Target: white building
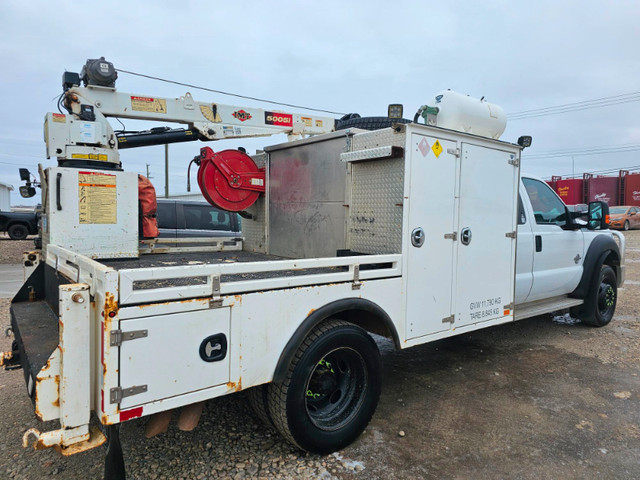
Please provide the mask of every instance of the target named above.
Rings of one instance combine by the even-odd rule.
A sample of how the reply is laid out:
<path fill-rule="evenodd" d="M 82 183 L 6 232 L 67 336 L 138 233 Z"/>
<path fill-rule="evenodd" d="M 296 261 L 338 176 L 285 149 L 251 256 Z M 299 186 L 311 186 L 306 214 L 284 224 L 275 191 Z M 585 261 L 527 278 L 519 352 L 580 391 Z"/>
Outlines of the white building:
<path fill-rule="evenodd" d="M 14 188 L 12 185 L 0 182 L 0 211 L 10 211 L 11 204 L 10 199 L 10 193 Z"/>

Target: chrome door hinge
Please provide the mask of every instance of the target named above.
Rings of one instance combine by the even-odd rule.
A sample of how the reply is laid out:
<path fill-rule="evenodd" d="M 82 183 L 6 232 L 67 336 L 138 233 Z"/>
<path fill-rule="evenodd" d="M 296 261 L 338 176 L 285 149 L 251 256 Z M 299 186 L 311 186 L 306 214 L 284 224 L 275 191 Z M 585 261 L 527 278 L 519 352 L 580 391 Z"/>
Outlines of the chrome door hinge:
<path fill-rule="evenodd" d="M 222 299 L 220 294 L 221 288 L 220 276 L 216 275 L 212 277 L 212 297 L 209 302 L 209 308 L 218 308 L 222 307 Z"/>
<path fill-rule="evenodd" d="M 444 234 L 444 238 L 446 239 L 450 239 L 454 241 L 458 240 L 457 239 L 457 232 L 453 232 L 453 233 Z"/>
<path fill-rule="evenodd" d="M 505 237 L 515 239 L 517 235 L 517 232 L 515 231 L 511 232 L 509 232 L 505 233 Z"/>
<path fill-rule="evenodd" d="M 115 387 L 110 389 L 110 404 L 120 403 L 124 398 L 143 393 L 147 392 L 147 385 L 142 385 L 138 386 L 135 386 L 123 389 L 122 387 Z"/>
<path fill-rule="evenodd" d="M 456 157 L 459 158 L 461 154 L 459 148 L 448 148 L 447 151 L 447 153 Z"/>
<path fill-rule="evenodd" d="M 123 332 L 121 329 L 111 331 L 110 336 L 110 346 L 121 346 L 123 341 L 136 340 L 134 339 L 144 338 L 148 336 L 148 330 L 138 330 Z"/>
<path fill-rule="evenodd" d="M 442 321 L 442 323 L 448 323 L 453 324 L 455 320 L 455 315 L 451 315 L 451 316 L 443 318 Z"/>
<path fill-rule="evenodd" d="M 353 282 L 352 287 L 353 290 L 357 290 L 361 288 L 361 283 L 359 279 L 359 265 L 355 265 L 354 268 L 354 278 Z"/>

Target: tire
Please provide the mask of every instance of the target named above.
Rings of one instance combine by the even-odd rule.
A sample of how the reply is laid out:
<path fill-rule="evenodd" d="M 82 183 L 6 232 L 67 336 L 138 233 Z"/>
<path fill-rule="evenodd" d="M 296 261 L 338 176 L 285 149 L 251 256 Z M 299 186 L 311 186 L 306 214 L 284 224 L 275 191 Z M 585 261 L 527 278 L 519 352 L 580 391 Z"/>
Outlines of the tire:
<path fill-rule="evenodd" d="M 28 235 L 28 229 L 25 225 L 21 224 L 14 224 L 9 227 L 7 231 L 9 236 L 12 240 L 25 240 Z"/>
<path fill-rule="evenodd" d="M 617 302 L 617 281 L 615 272 L 612 267 L 605 265 L 600 270 L 598 279 L 590 290 L 590 298 L 585 301 L 588 306 L 584 314 L 579 317 L 582 322 L 590 326 L 601 327 L 609 324 L 613 317 Z"/>
<path fill-rule="evenodd" d="M 628 220 L 626 221 L 625 222 L 623 227 L 624 231 L 628 231 L 630 228 L 630 224 Z"/>
<path fill-rule="evenodd" d="M 373 339 L 361 328 L 344 321 L 330 320 L 315 327 L 300 346 L 288 370 L 284 383 L 273 383 L 269 385 L 269 410 L 275 427 L 288 441 L 299 448 L 313 453 L 326 454 L 340 449 L 350 444 L 360 435 L 374 414 L 380 396 L 381 386 L 381 365 L 379 351 Z"/>
<path fill-rule="evenodd" d="M 247 399 L 251 408 L 258 418 L 267 426 L 274 429 L 274 424 L 271 418 L 268 408 L 268 385 L 260 385 L 255 387 L 254 387 L 247 390 Z"/>
<path fill-rule="evenodd" d="M 359 128 L 367 130 L 376 130 L 390 127 L 399 123 L 411 123 L 411 120 L 407 119 L 394 118 L 394 119 L 386 117 L 360 117 L 358 118 L 351 118 L 344 120 L 338 120 L 336 123 L 336 130 L 340 130 L 350 128 Z"/>

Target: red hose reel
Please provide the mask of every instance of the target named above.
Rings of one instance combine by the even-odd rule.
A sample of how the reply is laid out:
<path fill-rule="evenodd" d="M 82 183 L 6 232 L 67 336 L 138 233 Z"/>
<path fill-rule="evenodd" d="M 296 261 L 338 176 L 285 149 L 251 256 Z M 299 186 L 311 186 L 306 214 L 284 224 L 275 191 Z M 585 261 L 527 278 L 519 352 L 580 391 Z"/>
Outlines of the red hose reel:
<path fill-rule="evenodd" d="M 197 176 L 198 183 L 203 195 L 211 205 L 229 211 L 236 212 L 245 210 L 255 203 L 261 193 L 265 193 L 265 169 L 258 168 L 254 161 L 246 154 L 238 150 L 226 150 L 219 152 L 215 152 L 209 147 L 203 147 L 200 151 L 200 164 Z"/>

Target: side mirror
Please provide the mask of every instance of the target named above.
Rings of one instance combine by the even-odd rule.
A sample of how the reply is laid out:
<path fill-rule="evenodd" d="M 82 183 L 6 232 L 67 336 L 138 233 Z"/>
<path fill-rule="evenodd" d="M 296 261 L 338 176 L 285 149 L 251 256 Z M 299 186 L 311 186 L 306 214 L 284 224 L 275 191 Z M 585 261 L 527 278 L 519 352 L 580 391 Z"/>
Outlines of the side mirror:
<path fill-rule="evenodd" d="M 31 198 L 31 197 L 35 196 L 36 192 L 35 188 L 31 186 L 20 186 L 19 189 L 20 195 L 24 198 Z"/>
<path fill-rule="evenodd" d="M 609 207 L 607 203 L 598 201 L 589 203 L 588 214 L 588 223 L 587 225 L 590 230 L 604 230 L 609 228 L 610 219 L 609 212 Z"/>

